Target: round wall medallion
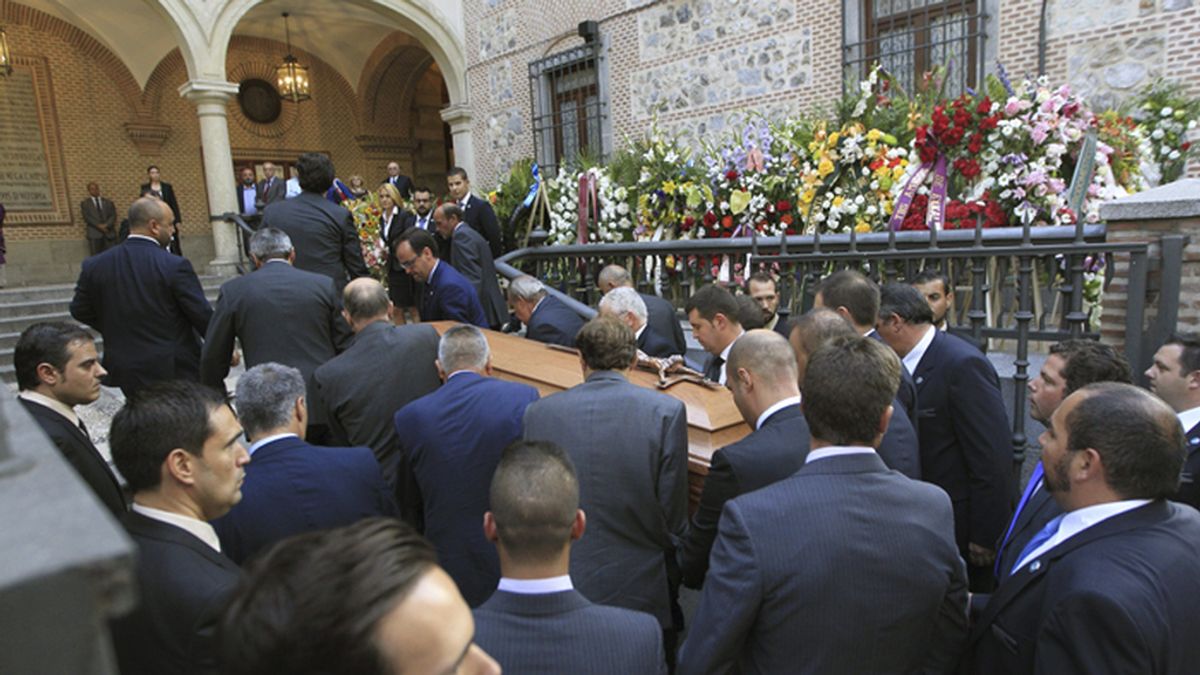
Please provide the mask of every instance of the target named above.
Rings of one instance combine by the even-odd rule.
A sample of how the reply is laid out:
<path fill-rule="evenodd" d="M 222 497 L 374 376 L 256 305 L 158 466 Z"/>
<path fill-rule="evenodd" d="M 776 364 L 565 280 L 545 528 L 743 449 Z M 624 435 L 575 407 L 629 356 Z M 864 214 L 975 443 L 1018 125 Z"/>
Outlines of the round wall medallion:
<path fill-rule="evenodd" d="M 276 89 L 271 83 L 261 79 L 253 78 L 242 81 L 239 86 L 238 99 L 239 107 L 247 119 L 258 124 L 270 124 L 278 120 L 282 111 L 282 102 Z"/>

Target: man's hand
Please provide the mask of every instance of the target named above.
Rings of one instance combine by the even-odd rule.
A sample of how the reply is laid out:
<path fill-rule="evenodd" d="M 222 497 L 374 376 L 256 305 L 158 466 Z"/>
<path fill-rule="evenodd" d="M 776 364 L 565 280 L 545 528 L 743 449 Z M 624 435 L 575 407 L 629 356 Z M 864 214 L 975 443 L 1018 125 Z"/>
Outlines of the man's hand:
<path fill-rule="evenodd" d="M 986 567 L 993 564 L 995 557 L 995 551 L 973 543 L 968 543 L 968 556 L 970 564 L 977 567 Z"/>

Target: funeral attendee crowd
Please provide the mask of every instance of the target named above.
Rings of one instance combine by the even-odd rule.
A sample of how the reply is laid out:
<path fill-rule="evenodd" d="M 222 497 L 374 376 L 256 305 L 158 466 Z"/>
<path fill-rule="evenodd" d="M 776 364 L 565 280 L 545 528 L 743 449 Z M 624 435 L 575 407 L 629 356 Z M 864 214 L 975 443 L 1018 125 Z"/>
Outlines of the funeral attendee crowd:
<path fill-rule="evenodd" d="M 545 280 L 523 275 L 500 285 L 494 259 L 502 250 L 496 217 L 460 168 L 450 171 L 445 204 L 391 166 L 380 188 L 388 286 L 369 276 L 351 214 L 326 196 L 335 176 L 328 157 L 308 153 L 297 160 L 299 195 L 268 181 L 260 226 L 248 240 L 254 271 L 226 282 L 211 307 L 190 263 L 171 249 L 177 220 L 170 191 L 154 184 L 128 210 L 128 237 L 85 260 L 70 310 L 77 323 L 39 323 L 22 332 L 14 356 L 20 401 L 136 545 L 137 607 L 110 624 L 121 673 L 616 673 L 1074 673 L 1179 674 L 1200 672 L 1200 336 L 1178 334 L 1159 347 L 1139 389 L 1121 352 L 1087 338 L 1056 343 L 1028 388 L 1029 414 L 1042 424 L 1041 458 L 1023 485 L 1015 477 L 1011 425 L 997 372 L 977 344 L 946 320 L 955 293 L 950 279 L 932 270 L 909 283 L 882 284 L 847 269 L 820 280 L 811 312 L 789 317 L 780 304 L 780 281 L 766 272 L 751 275 L 744 290 L 718 284 L 696 288 L 681 310 L 706 357 L 697 390 L 732 399 L 749 435 L 715 451 L 690 514 L 688 408 L 680 398 L 632 382 L 638 359 L 684 356 L 687 348 L 677 309 L 616 264 L 598 271 L 598 314 L 588 321 Z M 578 366 L 583 383 L 545 396 L 529 384 L 500 378 L 493 361 L 501 327 Z M 126 395 L 109 433 L 113 472 L 74 409 L 98 399 L 102 381 Z M 246 368 L 231 393 L 224 382 L 240 357 Z M 681 587 L 696 589 L 694 610 L 680 607 Z M 507 375 L 542 365 L 505 363 Z"/>

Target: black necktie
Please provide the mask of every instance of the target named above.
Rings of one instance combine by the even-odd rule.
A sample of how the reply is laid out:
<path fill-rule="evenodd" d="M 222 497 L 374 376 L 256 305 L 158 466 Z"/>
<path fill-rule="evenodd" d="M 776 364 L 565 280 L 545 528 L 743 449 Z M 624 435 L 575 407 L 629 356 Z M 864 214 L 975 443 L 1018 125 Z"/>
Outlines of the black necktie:
<path fill-rule="evenodd" d="M 710 362 L 708 367 L 705 372 L 706 379 L 719 383 L 722 370 L 725 360 L 719 356 L 714 356 Z"/>
<path fill-rule="evenodd" d="M 103 211 L 101 204 L 100 198 L 96 197 L 98 198 L 94 198 L 95 204 L 98 211 L 101 212 Z"/>

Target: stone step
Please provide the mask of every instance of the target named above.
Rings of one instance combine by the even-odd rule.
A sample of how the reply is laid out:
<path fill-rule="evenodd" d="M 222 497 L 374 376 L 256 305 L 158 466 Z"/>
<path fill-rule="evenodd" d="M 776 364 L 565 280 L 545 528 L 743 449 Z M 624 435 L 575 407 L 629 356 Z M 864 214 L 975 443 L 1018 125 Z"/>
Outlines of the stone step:
<path fill-rule="evenodd" d="M 0 382 L 15 383 L 15 374 L 12 361 L 14 348 L 21 332 L 34 323 L 50 321 L 75 322 L 69 313 L 69 305 L 74 293 L 74 285 L 61 285 L 7 289 L 0 290 Z M 206 275 L 199 277 L 204 294 L 210 302 L 214 302 L 219 294 L 219 288 L 229 278 Z M 102 350 L 102 340 L 97 336 L 97 347 Z"/>

